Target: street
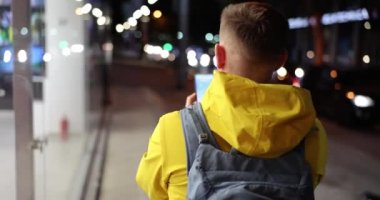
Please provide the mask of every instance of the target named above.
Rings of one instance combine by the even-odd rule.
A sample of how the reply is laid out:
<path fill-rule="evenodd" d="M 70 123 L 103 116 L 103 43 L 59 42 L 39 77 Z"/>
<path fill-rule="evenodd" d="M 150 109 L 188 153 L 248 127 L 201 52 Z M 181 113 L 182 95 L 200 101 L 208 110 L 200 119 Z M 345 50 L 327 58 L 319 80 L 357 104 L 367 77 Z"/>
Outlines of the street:
<path fill-rule="evenodd" d="M 326 174 L 321 184 L 318 188 L 316 194 L 317 199 L 353 199 L 364 199 L 361 195 L 365 192 L 369 191 L 379 194 L 380 188 L 380 153 L 378 145 L 380 141 L 380 133 L 375 131 L 351 130 L 345 127 L 341 127 L 335 123 L 328 120 L 322 120 L 328 134 L 329 145 L 328 150 L 328 160 Z"/>

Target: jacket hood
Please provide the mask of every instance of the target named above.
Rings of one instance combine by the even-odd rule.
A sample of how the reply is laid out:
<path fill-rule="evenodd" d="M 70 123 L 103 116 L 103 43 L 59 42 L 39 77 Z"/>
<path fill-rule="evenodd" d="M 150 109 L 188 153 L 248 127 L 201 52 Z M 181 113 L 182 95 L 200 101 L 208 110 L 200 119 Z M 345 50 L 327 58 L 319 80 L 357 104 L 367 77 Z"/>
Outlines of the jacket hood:
<path fill-rule="evenodd" d="M 279 156 L 297 146 L 309 131 L 314 123 L 316 115 L 309 92 L 307 90 L 287 85 L 271 84 L 259 84 L 249 79 L 236 75 L 215 71 L 213 79 L 202 100 L 202 106 L 211 129 L 220 137 L 234 148 L 246 155 L 271 158 Z"/>

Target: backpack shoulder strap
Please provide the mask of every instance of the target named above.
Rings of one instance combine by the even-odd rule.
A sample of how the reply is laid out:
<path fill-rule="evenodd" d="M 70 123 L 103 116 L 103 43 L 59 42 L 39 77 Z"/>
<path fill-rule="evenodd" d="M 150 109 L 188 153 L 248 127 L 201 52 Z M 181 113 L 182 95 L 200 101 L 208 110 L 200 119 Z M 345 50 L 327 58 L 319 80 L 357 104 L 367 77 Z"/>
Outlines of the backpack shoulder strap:
<path fill-rule="evenodd" d="M 196 152 L 200 143 L 208 143 L 218 148 L 216 141 L 210 130 L 206 120 L 203 113 L 200 103 L 197 103 L 193 105 L 182 109 L 180 112 L 185 141 L 186 147 L 187 163 L 188 173 L 195 158 Z"/>

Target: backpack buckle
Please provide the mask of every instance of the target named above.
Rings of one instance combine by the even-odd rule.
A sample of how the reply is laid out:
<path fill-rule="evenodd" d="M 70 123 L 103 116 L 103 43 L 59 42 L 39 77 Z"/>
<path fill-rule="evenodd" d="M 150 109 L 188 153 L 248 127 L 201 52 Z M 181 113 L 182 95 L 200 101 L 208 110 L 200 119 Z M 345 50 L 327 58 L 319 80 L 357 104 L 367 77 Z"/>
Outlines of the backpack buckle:
<path fill-rule="evenodd" d="M 198 136 L 199 143 L 203 143 L 208 142 L 208 134 L 206 133 L 200 133 Z"/>

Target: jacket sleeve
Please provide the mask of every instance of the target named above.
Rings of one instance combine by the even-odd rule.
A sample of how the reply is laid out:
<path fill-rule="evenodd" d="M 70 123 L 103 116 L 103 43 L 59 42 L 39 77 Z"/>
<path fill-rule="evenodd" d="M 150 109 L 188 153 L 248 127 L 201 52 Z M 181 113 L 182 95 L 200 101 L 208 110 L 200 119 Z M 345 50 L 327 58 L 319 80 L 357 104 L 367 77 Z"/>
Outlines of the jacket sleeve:
<path fill-rule="evenodd" d="M 160 120 L 153 133 L 149 141 L 148 148 L 144 154 L 140 162 L 137 172 L 136 177 L 136 181 L 140 188 L 148 195 L 149 199 L 154 199 L 161 200 L 168 199 L 167 190 L 167 185 L 165 180 L 163 180 L 163 162 L 161 146 L 161 141 L 160 134 L 162 130 L 162 120 Z"/>
<path fill-rule="evenodd" d="M 320 121 L 316 118 L 315 125 L 315 126 L 311 132 L 307 135 L 305 143 L 306 155 L 306 159 L 310 165 L 312 174 L 314 189 L 319 184 L 321 180 L 325 173 L 325 169 L 327 160 L 327 139 L 326 132 L 323 126 Z"/>

